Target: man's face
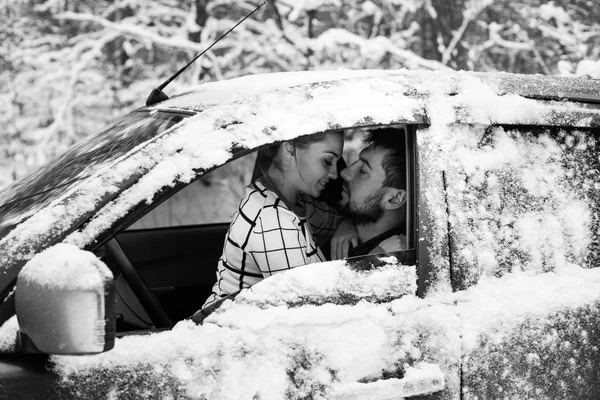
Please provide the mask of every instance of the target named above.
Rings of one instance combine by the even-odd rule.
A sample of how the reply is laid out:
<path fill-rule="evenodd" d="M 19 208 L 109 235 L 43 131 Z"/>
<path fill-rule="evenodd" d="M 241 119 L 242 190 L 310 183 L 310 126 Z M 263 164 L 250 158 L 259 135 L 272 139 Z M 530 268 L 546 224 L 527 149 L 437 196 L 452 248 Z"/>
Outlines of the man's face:
<path fill-rule="evenodd" d="M 345 168 L 340 173 L 343 179 L 342 199 L 340 200 L 340 204 L 350 215 L 356 222 L 364 224 L 376 222 L 380 218 L 384 211 L 383 203 L 384 189 L 382 186 L 385 179 L 385 172 L 382 166 L 382 162 L 387 152 L 381 149 L 376 149 L 374 145 L 370 145 L 360 152 L 358 160 Z"/>

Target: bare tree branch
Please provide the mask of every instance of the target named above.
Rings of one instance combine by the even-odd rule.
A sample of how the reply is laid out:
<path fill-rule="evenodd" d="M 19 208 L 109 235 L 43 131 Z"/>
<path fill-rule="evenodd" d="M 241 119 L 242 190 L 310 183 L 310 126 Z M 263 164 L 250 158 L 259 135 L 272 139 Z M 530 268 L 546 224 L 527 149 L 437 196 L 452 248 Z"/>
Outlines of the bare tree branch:
<path fill-rule="evenodd" d="M 486 8 L 494 2 L 489 0 L 481 3 L 477 2 L 473 8 L 466 9 L 463 13 L 463 20 L 460 27 L 454 32 L 451 41 L 442 54 L 442 58 L 441 62 L 446 66 L 451 59 L 452 53 L 462 38 L 469 24 L 474 21 L 481 12 Z"/>
<path fill-rule="evenodd" d="M 407 65 L 414 68 L 423 68 L 431 70 L 450 69 L 450 68 L 438 61 L 425 59 L 408 50 L 401 49 L 397 46 L 387 37 L 379 36 L 373 39 L 367 39 L 349 32 L 343 29 L 330 29 L 313 40 L 311 46 L 315 52 L 319 49 L 332 45 L 346 46 L 362 48 L 367 51 L 372 48 L 380 52 L 387 52 Z"/>
<path fill-rule="evenodd" d="M 63 19 L 92 22 L 96 23 L 104 27 L 121 33 L 130 36 L 136 37 L 140 39 L 149 41 L 157 45 L 169 48 L 182 50 L 197 53 L 203 51 L 206 46 L 204 43 L 197 43 L 189 40 L 183 37 L 168 38 L 164 37 L 135 25 L 129 24 L 125 22 L 114 23 L 103 18 L 87 14 L 68 12 L 56 16 L 57 19 Z M 220 47 L 214 46 L 215 49 Z"/>
<path fill-rule="evenodd" d="M 72 115 L 73 101 L 75 98 L 75 87 L 79 81 L 81 72 L 87 68 L 96 57 L 100 56 L 103 47 L 120 36 L 116 33 L 112 33 L 105 36 L 100 40 L 95 43 L 94 47 L 84 54 L 80 60 L 72 70 L 67 89 L 62 105 L 58 112 L 55 116 L 52 124 L 45 128 L 43 128 L 44 132 L 44 138 L 39 144 L 41 147 L 47 144 L 53 139 L 55 139 L 55 135 L 61 128 L 65 128 L 64 121 L 69 120 Z M 67 136 L 73 136 L 72 125 L 67 125 Z"/>

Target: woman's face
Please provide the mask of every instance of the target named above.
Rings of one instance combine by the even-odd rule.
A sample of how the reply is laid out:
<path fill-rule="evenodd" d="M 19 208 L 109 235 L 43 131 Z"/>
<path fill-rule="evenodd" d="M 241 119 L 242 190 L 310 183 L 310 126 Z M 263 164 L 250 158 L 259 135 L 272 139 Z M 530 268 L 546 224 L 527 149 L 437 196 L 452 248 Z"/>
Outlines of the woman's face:
<path fill-rule="evenodd" d="M 318 197 L 329 180 L 337 178 L 338 174 L 337 167 L 337 162 L 342 155 L 343 147 L 343 136 L 338 133 L 327 133 L 322 141 L 310 144 L 304 148 L 296 148 L 296 160 L 299 191 L 314 197 Z"/>

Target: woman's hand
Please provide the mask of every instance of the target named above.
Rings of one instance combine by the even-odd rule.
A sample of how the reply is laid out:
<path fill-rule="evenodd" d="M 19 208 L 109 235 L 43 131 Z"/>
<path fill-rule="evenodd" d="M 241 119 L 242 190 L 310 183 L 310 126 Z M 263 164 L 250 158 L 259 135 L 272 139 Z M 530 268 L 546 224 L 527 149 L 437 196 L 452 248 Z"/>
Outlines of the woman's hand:
<path fill-rule="evenodd" d="M 331 260 L 341 259 L 347 257 L 349 249 L 358 245 L 358 234 L 354 223 L 348 219 L 344 219 L 338 226 L 331 240 Z"/>

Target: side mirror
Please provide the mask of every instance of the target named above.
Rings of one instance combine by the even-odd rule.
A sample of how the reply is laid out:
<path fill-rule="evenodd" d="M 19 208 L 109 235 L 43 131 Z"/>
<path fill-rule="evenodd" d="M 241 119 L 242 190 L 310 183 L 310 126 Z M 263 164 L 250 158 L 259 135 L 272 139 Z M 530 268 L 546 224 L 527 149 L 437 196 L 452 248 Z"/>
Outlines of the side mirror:
<path fill-rule="evenodd" d="M 36 255 L 23 267 L 18 276 L 15 297 L 17 319 L 19 324 L 18 346 L 22 352 L 57 354 L 91 354 L 104 352 L 113 348 L 116 334 L 115 313 L 116 296 L 112 274 L 108 267 L 92 253 L 80 249 L 73 245 L 60 243 Z"/>

